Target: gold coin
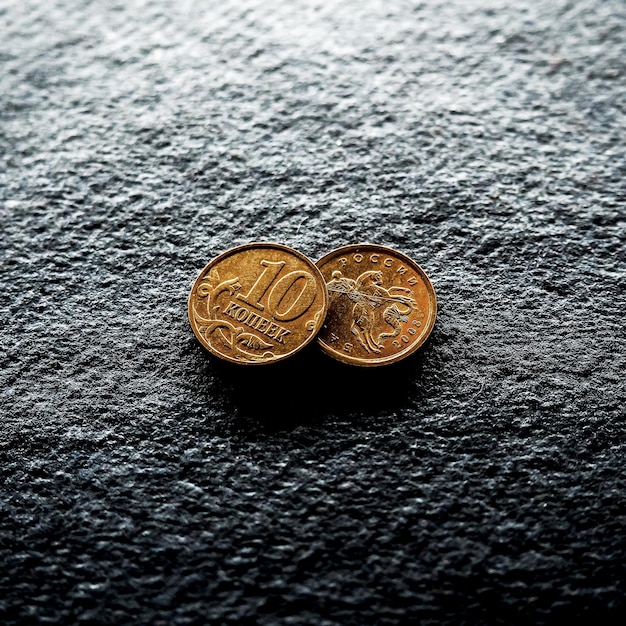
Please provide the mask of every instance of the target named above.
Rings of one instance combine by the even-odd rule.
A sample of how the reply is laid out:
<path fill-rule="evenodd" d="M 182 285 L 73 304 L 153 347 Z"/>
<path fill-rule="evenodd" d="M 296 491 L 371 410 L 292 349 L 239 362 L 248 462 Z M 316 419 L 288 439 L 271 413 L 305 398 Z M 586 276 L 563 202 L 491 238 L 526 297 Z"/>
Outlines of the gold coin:
<path fill-rule="evenodd" d="M 407 256 L 387 247 L 369 244 L 344 246 L 331 252 L 316 262 L 324 277 L 329 292 L 330 304 L 326 320 L 317 339 L 324 352 L 342 362 L 362 366 L 378 366 L 393 363 L 413 353 L 425 342 L 434 325 L 437 311 L 437 300 L 432 284 L 423 269 Z"/>
<path fill-rule="evenodd" d="M 234 248 L 213 259 L 201 272 L 193 286 L 189 297 L 188 311 L 191 327 L 202 345 L 215 355 L 230 362 L 245 364 L 260 364 L 279 361 L 297 352 L 315 338 L 325 318 L 328 307 L 328 296 L 323 277 L 313 262 L 297 251 L 285 246 L 269 243 L 251 243 Z"/>

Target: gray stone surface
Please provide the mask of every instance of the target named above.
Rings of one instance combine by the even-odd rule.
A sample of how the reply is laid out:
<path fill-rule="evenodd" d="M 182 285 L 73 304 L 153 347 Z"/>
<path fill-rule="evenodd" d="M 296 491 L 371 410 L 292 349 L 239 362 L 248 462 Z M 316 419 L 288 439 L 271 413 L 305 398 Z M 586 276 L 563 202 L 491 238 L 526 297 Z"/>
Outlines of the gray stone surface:
<path fill-rule="evenodd" d="M 623 623 L 626 606 L 625 243 L 626 14 L 623 1 L 499 0 L 410 2 L 283 0 L 264 2 L 5 0 L 0 5 L 0 409 L 0 621 L 4 624 L 494 624 L 575 622 Z M 335 364 L 312 348 L 282 366 L 242 369 L 217 363 L 199 347 L 186 321 L 186 297 L 196 274 L 211 257 L 235 244 L 261 239 L 288 243 L 314 258 L 341 244 L 370 240 L 410 254 L 429 273 L 438 293 L 441 312 L 431 340 L 419 355 L 387 370 L 361 371 Z"/>

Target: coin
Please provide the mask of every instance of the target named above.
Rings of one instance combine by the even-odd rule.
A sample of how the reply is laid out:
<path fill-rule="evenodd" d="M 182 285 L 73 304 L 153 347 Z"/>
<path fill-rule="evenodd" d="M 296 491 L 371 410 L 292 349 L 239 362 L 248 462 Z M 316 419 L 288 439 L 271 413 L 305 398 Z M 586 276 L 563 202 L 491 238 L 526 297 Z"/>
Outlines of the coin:
<path fill-rule="evenodd" d="M 342 362 L 362 366 L 378 366 L 393 363 L 415 352 L 427 339 L 435 322 L 437 307 L 435 291 L 425 272 L 409 257 L 390 248 L 371 244 L 343 246 L 324 256 L 317 263 L 327 284 L 330 302 L 328 313 L 318 337 L 318 342 L 324 352 Z"/>
<path fill-rule="evenodd" d="M 328 296 L 323 277 L 313 262 L 299 252 L 283 245 L 268 243 L 251 243 L 234 248 L 216 257 L 202 270 L 193 286 L 189 297 L 188 312 L 191 326 L 200 343 L 213 354 L 230 362 L 245 364 L 260 364 L 279 361 L 295 353 L 315 338 L 324 320 L 328 307 Z"/>

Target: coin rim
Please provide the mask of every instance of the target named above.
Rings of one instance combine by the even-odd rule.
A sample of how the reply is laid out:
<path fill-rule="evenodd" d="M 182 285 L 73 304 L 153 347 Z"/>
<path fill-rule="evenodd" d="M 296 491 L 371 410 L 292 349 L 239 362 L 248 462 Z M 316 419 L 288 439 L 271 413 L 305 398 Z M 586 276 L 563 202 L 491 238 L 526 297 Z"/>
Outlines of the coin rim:
<path fill-rule="evenodd" d="M 355 253 L 365 248 L 372 249 L 376 252 L 385 253 L 398 257 L 406 263 L 415 268 L 424 281 L 429 295 L 429 312 L 433 312 L 425 329 L 420 339 L 405 350 L 385 358 L 380 361 L 370 361 L 338 353 L 322 340 L 321 336 L 317 336 L 317 343 L 324 353 L 340 362 L 361 367 L 375 367 L 393 364 L 411 355 L 423 345 L 430 336 L 437 317 L 438 307 L 436 292 L 429 277 L 419 264 L 405 254 L 390 247 L 377 244 L 362 243 L 360 244 L 351 244 L 339 247 L 321 257 L 316 263 L 319 268 L 332 257 L 342 254 Z"/>
<path fill-rule="evenodd" d="M 286 245 L 270 242 L 250 242 L 227 250 L 210 260 L 200 271 L 189 292 L 187 310 L 190 326 L 195 336 L 203 347 L 213 355 L 223 360 L 239 365 L 249 365 L 253 366 L 268 365 L 279 362 L 297 353 L 315 339 L 325 320 L 329 306 L 329 298 L 325 280 L 316 264 L 309 258 L 299 251 Z M 262 361 L 241 361 L 222 354 L 213 349 L 196 331 L 192 318 L 192 296 L 198 283 L 207 270 L 224 259 L 232 255 L 253 248 L 267 248 L 276 249 L 290 253 L 311 266 L 322 284 L 323 308 L 321 318 L 317 326 L 306 341 L 290 352 L 270 360 Z"/>

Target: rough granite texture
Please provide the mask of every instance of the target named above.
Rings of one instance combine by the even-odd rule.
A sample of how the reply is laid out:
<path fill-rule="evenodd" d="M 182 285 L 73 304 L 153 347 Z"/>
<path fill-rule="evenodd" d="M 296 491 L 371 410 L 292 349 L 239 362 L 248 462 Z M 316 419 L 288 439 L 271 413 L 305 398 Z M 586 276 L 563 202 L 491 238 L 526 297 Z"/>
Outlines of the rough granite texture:
<path fill-rule="evenodd" d="M 0 5 L 0 409 L 0 624 L 261 624 L 318 625 L 620 623 L 626 618 L 626 219 L 626 4 L 620 0 L 554 1 L 257 0 L 215 1 L 4 0 Z M 317 259 L 337 245 L 366 241 L 389 245 L 411 255 L 431 276 L 441 304 L 436 328 L 423 351 L 398 366 L 364 371 L 337 364 L 311 348 L 281 365 L 249 369 L 221 364 L 204 352 L 187 325 L 186 298 L 198 272 L 215 254 L 250 240 L 282 241 Z"/>

